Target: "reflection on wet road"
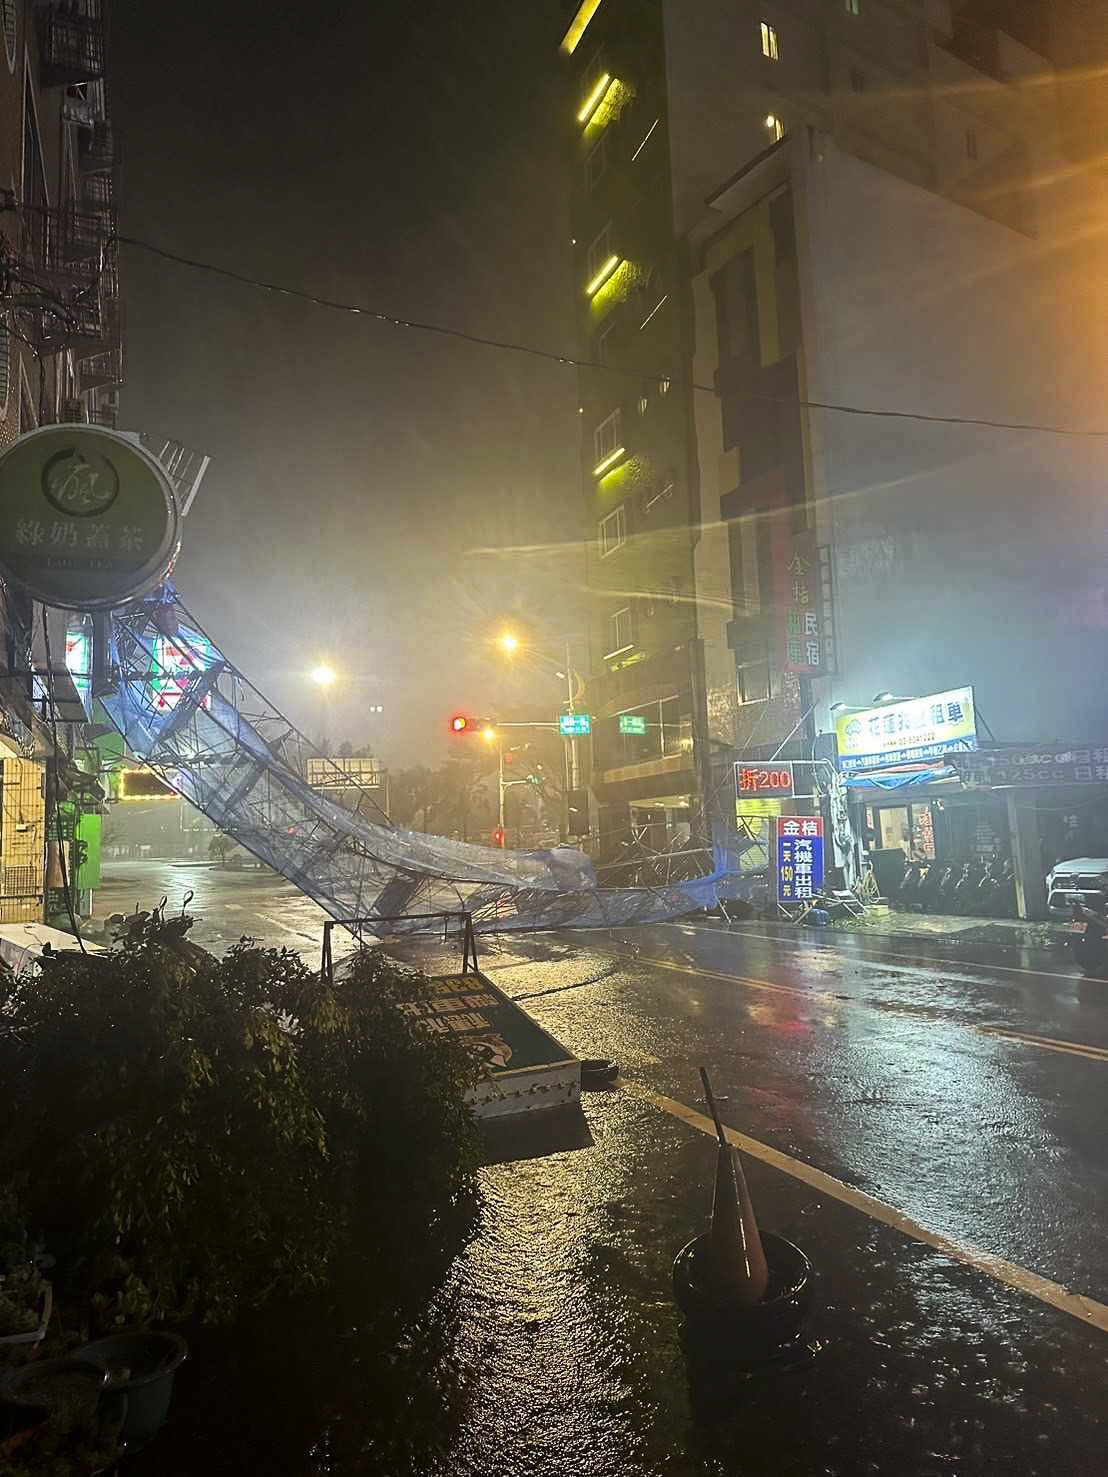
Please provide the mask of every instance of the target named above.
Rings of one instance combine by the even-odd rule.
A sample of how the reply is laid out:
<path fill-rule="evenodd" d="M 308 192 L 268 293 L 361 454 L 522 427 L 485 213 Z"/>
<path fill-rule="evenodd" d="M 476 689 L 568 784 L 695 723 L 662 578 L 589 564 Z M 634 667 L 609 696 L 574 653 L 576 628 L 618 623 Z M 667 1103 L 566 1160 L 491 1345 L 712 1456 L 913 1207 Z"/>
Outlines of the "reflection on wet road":
<path fill-rule="evenodd" d="M 1062 1477 L 1103 1471 L 1100 1413 L 1105 1334 L 1061 1308 L 966 1261 L 966 1246 L 1101 1304 L 1108 1302 L 1108 1167 L 1103 1108 L 1108 1080 L 1108 984 L 1071 977 L 1059 956 L 960 941 L 957 960 L 944 941 L 785 935 L 696 924 L 588 935 L 540 935 L 482 943 L 484 965 L 550 1030 L 579 1055 L 616 1057 L 628 1088 L 587 1097 L 591 1148 L 485 1169 L 482 1233 L 454 1267 L 434 1312 L 449 1346 L 430 1375 L 443 1387 L 443 1423 L 422 1459 L 391 1465 L 386 1451 L 322 1471 L 457 1474 L 740 1474 L 745 1477 L 887 1474 L 910 1477 L 1006 1470 Z M 811 1331 L 826 1347 L 808 1371 L 725 1391 L 689 1385 L 668 1274 L 675 1250 L 705 1223 L 714 1148 L 677 1110 L 701 1110 L 697 1065 L 710 1066 L 726 1124 L 768 1151 L 747 1161 L 762 1224 L 796 1239 L 812 1257 L 819 1278 Z M 323 916 L 273 878 L 225 878 L 204 873 L 205 929 L 225 939 L 246 933 L 315 950 Z M 931 1244 L 866 1210 L 869 1196 L 929 1234 Z M 111 882 L 112 905 L 141 883 L 154 893 L 169 872 Z M 428 965 L 443 957 L 433 945 L 405 946 Z"/>

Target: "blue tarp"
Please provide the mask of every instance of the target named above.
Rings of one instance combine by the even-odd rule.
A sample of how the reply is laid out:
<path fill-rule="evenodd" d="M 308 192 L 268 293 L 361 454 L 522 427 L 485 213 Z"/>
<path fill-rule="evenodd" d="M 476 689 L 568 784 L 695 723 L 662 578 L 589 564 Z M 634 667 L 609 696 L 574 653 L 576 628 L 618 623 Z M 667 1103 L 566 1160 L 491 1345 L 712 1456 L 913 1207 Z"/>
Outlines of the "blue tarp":
<path fill-rule="evenodd" d="M 859 774 L 844 776 L 844 785 L 847 790 L 876 789 L 888 791 L 897 791 L 921 786 L 955 777 L 957 772 L 950 766 L 919 771 Z"/>

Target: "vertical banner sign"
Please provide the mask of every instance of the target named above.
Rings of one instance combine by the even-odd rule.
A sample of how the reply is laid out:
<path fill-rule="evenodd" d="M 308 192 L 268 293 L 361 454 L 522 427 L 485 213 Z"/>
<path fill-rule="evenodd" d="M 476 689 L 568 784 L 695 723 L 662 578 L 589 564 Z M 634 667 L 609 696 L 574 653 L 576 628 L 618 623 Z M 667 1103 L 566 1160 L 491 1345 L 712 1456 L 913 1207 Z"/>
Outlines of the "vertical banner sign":
<path fill-rule="evenodd" d="M 809 529 L 791 539 L 782 527 L 774 542 L 777 627 L 779 631 L 781 670 L 795 676 L 819 676 L 827 673 L 824 634 L 823 579 L 815 533 Z"/>
<path fill-rule="evenodd" d="M 821 817 L 794 817 L 777 817 L 778 901 L 785 903 L 810 900 L 814 894 L 822 890 L 824 878 L 823 822 Z"/>

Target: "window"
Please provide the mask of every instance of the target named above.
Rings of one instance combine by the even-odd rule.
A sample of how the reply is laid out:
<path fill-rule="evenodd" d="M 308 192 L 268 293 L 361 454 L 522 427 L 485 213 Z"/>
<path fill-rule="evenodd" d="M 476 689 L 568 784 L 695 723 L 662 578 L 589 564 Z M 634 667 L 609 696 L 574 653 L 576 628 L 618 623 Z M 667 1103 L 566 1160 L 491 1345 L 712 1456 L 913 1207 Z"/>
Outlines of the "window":
<path fill-rule="evenodd" d="M 622 418 L 621 411 L 617 409 L 602 421 L 594 430 L 594 450 L 595 460 L 598 466 L 622 447 Z"/>
<path fill-rule="evenodd" d="M 5 48 L 9 70 L 14 72 L 16 61 L 17 19 L 19 4 L 19 0 L 2 0 L 3 16 L 3 29 Z"/>
<path fill-rule="evenodd" d="M 765 21 L 762 21 L 760 27 L 762 52 L 763 56 L 775 62 L 779 60 L 778 40 L 777 33 L 774 27 Z"/>
<path fill-rule="evenodd" d="M 767 649 L 763 646 L 764 655 L 758 660 L 737 664 L 737 684 L 739 701 L 743 704 L 768 700 L 770 696 L 770 673 Z"/>
<path fill-rule="evenodd" d="M 20 410 L 19 429 L 22 434 L 37 427 L 37 413 L 34 398 L 21 362 L 20 383 Z"/>
<path fill-rule="evenodd" d="M 966 154 L 969 159 L 974 160 L 978 160 L 978 143 L 976 129 L 972 127 L 966 130 L 965 139 Z"/>
<path fill-rule="evenodd" d="M 612 347 L 612 337 L 615 330 L 615 324 L 608 324 L 599 334 L 596 341 L 596 349 L 595 356 L 598 363 L 606 365 L 611 363 Z"/>
<path fill-rule="evenodd" d="M 638 414 L 642 417 L 646 416 L 649 406 L 649 400 L 646 394 L 639 397 L 637 404 Z"/>
<path fill-rule="evenodd" d="M 602 134 L 599 140 L 586 156 L 584 169 L 586 187 L 590 192 L 594 190 L 606 171 L 607 165 L 606 151 L 607 147 L 607 134 Z"/>
<path fill-rule="evenodd" d="M 712 279 L 711 283 L 716 300 L 718 341 L 720 361 L 736 361 L 755 366 L 760 362 L 760 338 L 756 281 L 753 250 L 749 248 L 730 259 Z"/>
<path fill-rule="evenodd" d="M 589 282 L 593 280 L 614 254 L 612 243 L 612 228 L 609 222 L 593 241 L 588 250 L 586 262 L 586 272 Z"/>
<path fill-rule="evenodd" d="M 21 185 L 22 197 L 21 202 L 28 212 L 27 230 L 41 261 L 45 253 L 46 241 L 46 216 L 43 208 L 49 204 L 41 142 L 33 96 L 28 75 L 24 90 L 23 153 Z"/>
<path fill-rule="evenodd" d="M 0 325 L 0 411 L 6 411 L 9 397 L 11 362 L 11 337 L 6 327 Z"/>
<path fill-rule="evenodd" d="M 621 504 L 615 511 L 599 522 L 599 534 L 600 557 L 605 558 L 623 546 L 627 540 L 626 504 Z"/>
<path fill-rule="evenodd" d="M 671 379 L 668 377 L 664 377 L 658 381 L 658 393 L 663 396 L 667 395 L 671 388 Z"/>
<path fill-rule="evenodd" d="M 861 13 L 861 0 L 844 0 L 844 7 L 847 14 L 858 17 Z"/>
<path fill-rule="evenodd" d="M 633 643 L 633 613 L 630 607 L 625 607 L 615 612 L 611 619 L 611 636 L 612 646 L 608 655 L 613 655 L 630 647 Z"/>
<path fill-rule="evenodd" d="M 850 83 L 852 91 L 859 95 L 866 90 L 866 79 L 864 74 L 858 69 L 852 68 L 850 72 Z"/>
<path fill-rule="evenodd" d="M 765 118 L 764 123 L 767 130 L 770 134 L 772 141 L 776 143 L 783 139 L 785 131 L 782 120 L 776 114 L 768 114 Z"/>

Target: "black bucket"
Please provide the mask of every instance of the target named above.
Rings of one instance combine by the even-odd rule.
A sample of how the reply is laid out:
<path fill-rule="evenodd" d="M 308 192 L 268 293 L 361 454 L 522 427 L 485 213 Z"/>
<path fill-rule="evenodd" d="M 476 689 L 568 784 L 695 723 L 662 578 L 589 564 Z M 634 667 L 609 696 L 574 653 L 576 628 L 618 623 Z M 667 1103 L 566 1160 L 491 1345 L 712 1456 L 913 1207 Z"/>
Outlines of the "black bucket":
<path fill-rule="evenodd" d="M 707 1234 L 696 1237 L 681 1249 L 674 1261 L 673 1276 L 676 1301 L 688 1321 L 689 1340 L 712 1357 L 725 1357 L 730 1364 L 752 1370 L 774 1364 L 788 1364 L 810 1352 L 802 1337 L 802 1325 L 811 1300 L 812 1267 L 807 1255 L 791 1242 L 775 1233 L 760 1233 L 769 1272 L 766 1295 L 757 1303 L 747 1306 L 721 1295 L 710 1279 Z"/>

